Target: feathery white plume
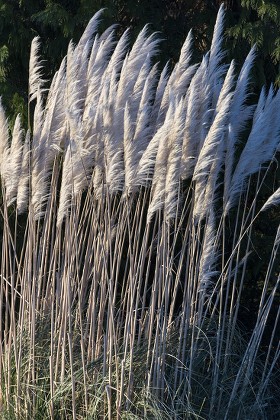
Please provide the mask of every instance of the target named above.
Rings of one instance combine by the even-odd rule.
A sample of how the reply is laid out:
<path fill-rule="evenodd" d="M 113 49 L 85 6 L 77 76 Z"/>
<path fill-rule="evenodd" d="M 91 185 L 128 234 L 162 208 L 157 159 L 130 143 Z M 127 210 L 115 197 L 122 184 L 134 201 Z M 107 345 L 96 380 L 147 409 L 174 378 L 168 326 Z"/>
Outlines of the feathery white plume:
<path fill-rule="evenodd" d="M 124 153 L 123 136 L 124 132 L 123 125 L 123 112 L 114 112 L 114 100 L 116 96 L 116 85 L 108 83 L 108 87 L 107 92 L 104 93 L 103 118 L 103 122 L 104 130 L 103 134 L 104 138 L 104 152 L 106 175 L 106 180 L 110 193 L 115 193 L 123 190 L 125 178 L 124 171 Z"/>
<path fill-rule="evenodd" d="M 232 175 L 235 156 L 235 149 L 241 133 L 244 129 L 252 116 L 255 107 L 250 105 L 245 105 L 249 95 L 248 93 L 248 89 L 250 77 L 250 73 L 256 54 L 256 49 L 253 47 L 247 57 L 243 65 L 237 81 L 232 103 L 231 108 L 229 130 L 226 139 L 225 173 L 224 178 L 224 203 L 227 203 Z"/>
<path fill-rule="evenodd" d="M 202 143 L 203 138 L 202 135 L 202 126 L 203 114 L 206 110 L 205 95 L 206 91 L 205 80 L 207 69 L 207 57 L 204 57 L 191 82 L 188 90 L 186 119 L 185 126 L 185 131 L 182 148 L 181 173 L 182 179 L 187 179 L 192 175 Z"/>
<path fill-rule="evenodd" d="M 169 80 L 169 87 L 171 90 L 173 89 L 175 84 L 177 84 L 180 79 L 185 72 L 189 69 L 192 56 L 192 50 L 193 38 L 192 31 L 190 30 L 186 39 L 182 47 L 180 54 L 179 61 L 176 63 Z"/>
<path fill-rule="evenodd" d="M 77 125 L 77 121 L 81 118 L 83 111 L 83 107 L 84 99 L 83 92 L 85 92 L 86 86 L 86 79 L 81 80 L 79 72 L 79 60 L 75 52 L 75 48 L 72 42 L 70 42 L 68 47 L 67 56 L 66 79 L 66 102 L 67 116 L 70 128 L 71 136 L 74 137 Z"/>
<path fill-rule="evenodd" d="M 151 196 L 151 201 L 149 205 L 147 216 L 147 222 L 149 223 L 155 213 L 163 208 L 165 199 L 165 190 L 167 171 L 168 158 L 172 142 L 170 138 L 170 131 L 172 127 L 175 104 L 171 102 L 167 113 L 166 118 L 164 125 L 164 130 L 161 130 L 161 136 L 159 140 L 154 172 L 153 177 Z"/>
<path fill-rule="evenodd" d="M 167 171 L 165 187 L 165 210 L 166 220 L 171 220 L 176 217 L 179 204 L 179 195 L 181 159 L 182 144 L 184 135 L 185 111 L 185 105 L 182 97 L 180 101 L 176 106 L 174 114 L 174 119 L 173 126 L 170 133 L 170 150 L 168 158 L 167 167 Z"/>
<path fill-rule="evenodd" d="M 230 122 L 235 136 L 237 140 L 240 133 L 246 126 L 247 122 L 252 116 L 253 107 L 246 105 L 246 100 L 247 102 L 249 94 L 248 92 L 250 84 L 250 73 L 254 62 L 256 57 L 256 47 L 254 46 L 250 51 L 243 65 L 241 70 L 237 81 L 232 104 L 231 114 L 231 118 Z"/>
<path fill-rule="evenodd" d="M 158 151 L 159 143 L 162 138 L 167 136 L 168 131 L 167 124 L 163 124 L 157 131 L 154 135 L 143 154 L 139 162 L 136 179 L 134 181 L 134 186 L 142 186 L 147 187 L 153 180 L 154 173 L 155 169 L 155 164 Z"/>
<path fill-rule="evenodd" d="M 101 42 L 96 38 L 89 60 L 87 74 L 87 87 L 83 113 L 82 118 L 85 125 L 85 131 L 92 132 L 92 121 L 94 120 L 97 110 L 98 103 L 103 86 L 103 77 L 106 72 L 107 67 L 115 45 L 115 43 L 113 40 L 113 34 L 110 34 L 107 39 L 106 39 Z"/>
<path fill-rule="evenodd" d="M 210 77 L 215 76 L 216 78 L 219 73 L 219 68 L 223 59 L 225 55 L 222 49 L 223 35 L 224 24 L 225 10 L 223 3 L 219 9 L 214 29 L 210 51 L 209 64 L 209 73 Z"/>
<path fill-rule="evenodd" d="M 218 99 L 216 107 L 216 113 L 218 113 L 223 105 L 223 104 L 226 99 L 228 95 L 233 89 L 235 83 L 234 76 L 235 68 L 234 61 L 232 61 L 229 68 L 221 90 Z"/>
<path fill-rule="evenodd" d="M 30 158 L 31 154 L 30 149 L 30 131 L 28 130 L 26 134 L 25 140 L 22 152 L 22 160 L 20 177 L 19 179 L 17 193 L 17 209 L 19 214 L 24 213 L 28 207 L 29 203 L 29 193 L 30 171 Z"/>
<path fill-rule="evenodd" d="M 82 53 L 81 52 L 85 47 L 86 43 L 91 40 L 93 36 L 96 32 L 98 28 L 100 22 L 100 18 L 102 14 L 104 11 L 104 9 L 100 9 L 100 10 L 95 13 L 95 14 L 90 20 L 80 39 L 78 44 L 76 48 L 78 53 Z"/>
<path fill-rule="evenodd" d="M 169 70 L 168 63 L 167 63 L 161 73 L 157 86 L 153 107 L 151 118 L 155 123 L 155 131 L 163 124 L 165 116 L 165 110 L 162 109 L 161 105 L 167 84 L 168 84 L 169 74 Z"/>
<path fill-rule="evenodd" d="M 34 207 L 35 216 L 38 217 L 43 214 L 44 207 L 50 195 L 50 186 L 53 166 L 56 156 L 60 153 L 65 141 L 66 122 L 65 101 L 65 87 L 66 83 L 65 76 L 65 62 L 64 60 L 50 88 L 43 117 L 40 125 L 41 112 L 36 119 L 36 124 L 34 128 L 33 149 L 33 163 L 32 168 L 33 174 L 32 178 L 33 198 L 32 202 Z M 39 112 L 39 107 L 41 103 L 40 98 L 36 107 L 36 116 L 37 114 L 37 106 Z"/>
<path fill-rule="evenodd" d="M 272 206 L 276 206 L 280 204 L 280 186 L 269 198 L 262 207 L 260 211 L 264 211 L 271 207 Z"/>
<path fill-rule="evenodd" d="M 124 111 L 126 101 L 128 96 L 132 93 L 137 79 L 140 71 L 143 65 L 148 58 L 151 62 L 157 51 L 157 48 L 159 41 L 154 34 L 148 36 L 148 27 L 147 24 L 139 34 L 127 58 L 124 62 L 120 76 L 118 88 L 118 94 L 116 104 L 116 109 Z"/>
<path fill-rule="evenodd" d="M 57 214 L 57 226 L 60 227 L 66 214 L 71 204 L 71 197 L 73 197 L 73 188 L 74 190 L 73 183 L 72 167 L 71 158 L 71 148 L 69 143 L 66 150 L 64 155 L 61 184 L 60 191 L 59 204 Z"/>
<path fill-rule="evenodd" d="M 141 94 L 139 102 L 139 106 L 137 112 L 135 120 L 135 132 L 133 141 L 136 145 L 136 152 L 137 156 L 136 160 L 138 163 L 140 159 L 143 152 L 146 148 L 149 143 L 153 133 L 155 129 L 155 122 L 151 118 L 156 87 L 156 81 L 157 65 L 155 65 L 150 71 L 146 78 Z"/>
<path fill-rule="evenodd" d="M 33 101 L 37 97 L 37 93 L 38 89 L 42 89 L 44 82 L 42 78 L 42 73 L 41 73 L 43 66 L 39 56 L 40 42 L 40 38 L 41 37 L 37 36 L 32 40 L 31 47 L 29 65 L 29 102 Z"/>
<path fill-rule="evenodd" d="M 250 134 L 239 159 L 233 175 L 225 211 L 228 212 L 236 201 L 240 193 L 245 189 L 247 177 L 259 171 L 262 165 L 271 160 L 278 149 L 280 141 L 279 137 L 280 127 L 280 120 L 278 117 L 278 113 L 280 105 L 280 92 L 278 92 L 269 103 L 266 104 L 262 112 L 258 111 L 259 115 L 252 127 Z"/>
<path fill-rule="evenodd" d="M 135 176 L 135 164 L 133 160 L 135 153 L 135 148 L 133 142 L 134 129 L 133 124 L 130 113 L 128 103 L 127 103 L 125 107 L 124 118 L 124 156 L 125 172 L 124 170 L 125 176 L 125 188 L 127 192 L 131 191 L 133 183 Z"/>
<path fill-rule="evenodd" d="M 192 30 L 190 30 L 184 43 L 181 49 L 179 60 L 177 65 L 176 72 L 179 77 L 181 76 L 183 72 L 189 68 L 192 56 L 193 44 L 193 37 Z"/>
<path fill-rule="evenodd" d="M 218 271 L 215 270 L 215 266 L 217 262 L 218 258 L 218 252 L 216 242 L 216 233 L 215 224 L 214 209 L 210 208 L 205 230 L 204 233 L 202 253 L 200 258 L 198 280 L 198 291 L 202 293 L 205 296 L 209 295 L 211 291 L 212 281 L 211 281 L 214 276 L 218 274 Z"/>
<path fill-rule="evenodd" d="M 253 121 L 253 125 L 258 118 L 263 111 L 266 103 L 270 102 L 271 99 L 268 98 L 269 95 L 266 95 L 265 88 L 266 87 L 263 87 L 260 94 L 256 108 L 254 114 Z M 273 93 L 273 91 L 272 86 L 269 91 Z"/>
<path fill-rule="evenodd" d="M 196 182 L 194 204 L 194 218 L 198 217 L 203 218 L 205 215 L 209 206 L 214 198 L 216 182 L 219 173 L 222 167 L 224 155 L 224 137 L 227 127 L 228 122 L 232 97 L 232 93 L 228 93 L 218 113 L 217 114 L 206 138 L 198 158 L 195 168 L 193 178 Z M 207 191 L 206 189 L 207 185 L 212 188 Z M 208 198 L 210 201 L 206 202 Z"/>
<path fill-rule="evenodd" d="M 22 142 L 24 133 L 21 127 L 21 122 L 19 114 L 16 118 L 12 135 L 12 140 L 9 155 L 6 163 L 7 167 L 7 175 L 5 185 L 6 183 L 6 199 L 8 207 L 16 199 L 18 187 L 18 183 L 20 179 L 21 168 L 22 162 Z"/>
<path fill-rule="evenodd" d="M 37 100 L 34 112 L 33 134 L 32 141 L 32 149 L 31 165 L 32 175 L 31 180 L 32 190 L 32 197 L 31 201 L 33 206 L 33 210 L 36 217 L 40 215 L 42 211 L 43 202 L 42 201 L 41 189 L 39 188 L 41 175 L 44 168 L 44 149 L 45 145 L 42 143 L 41 138 L 42 129 L 44 121 L 45 110 L 43 106 L 43 101 L 41 92 L 40 87 L 37 92 Z"/>
<path fill-rule="evenodd" d="M 7 161 L 9 153 L 9 133 L 8 124 L 2 104 L 2 100 L 0 96 L 0 172 L 2 179 L 5 183 L 6 176 L 5 171 L 5 165 Z"/>

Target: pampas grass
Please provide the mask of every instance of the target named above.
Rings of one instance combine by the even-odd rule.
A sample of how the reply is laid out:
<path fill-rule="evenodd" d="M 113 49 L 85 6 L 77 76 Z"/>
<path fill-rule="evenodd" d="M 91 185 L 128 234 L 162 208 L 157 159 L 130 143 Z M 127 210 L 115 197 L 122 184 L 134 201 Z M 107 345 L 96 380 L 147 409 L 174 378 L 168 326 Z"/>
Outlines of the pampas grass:
<path fill-rule="evenodd" d="M 262 91 L 257 108 L 247 104 L 250 83 L 249 74 L 256 52 L 251 50 L 238 78 L 233 63 L 227 68 L 223 63 L 222 37 L 225 11 L 222 5 L 219 12 L 210 51 L 198 66 L 191 63 L 191 32 L 183 46 L 179 61 L 171 72 L 166 65 L 161 73 L 153 61 L 159 45 L 158 37 L 145 26 L 129 52 L 129 31 L 116 41 L 114 25 L 101 35 L 96 35 L 101 11 L 93 17 L 77 46 L 70 44 L 67 54 L 54 78 L 47 95 L 42 89 L 41 63 L 38 58 L 38 38 L 33 41 L 31 50 L 29 99 L 36 102 L 32 127 L 25 135 L 17 118 L 11 141 L 2 105 L 0 109 L 1 134 L 0 161 L 2 192 L 1 216 L 2 224 L 0 282 L 0 406 L 2 419 L 129 419 L 270 419 L 279 416 L 277 379 L 279 360 L 279 275 L 277 271 L 279 244 L 279 227 L 267 263 L 252 330 L 241 325 L 240 318 L 248 284 L 246 278 L 254 245 L 254 229 L 259 217 L 273 205 L 279 205 L 279 188 L 263 205 L 259 199 L 279 147 L 279 93 Z M 271 327 L 266 354 L 262 339 L 269 323 Z"/>

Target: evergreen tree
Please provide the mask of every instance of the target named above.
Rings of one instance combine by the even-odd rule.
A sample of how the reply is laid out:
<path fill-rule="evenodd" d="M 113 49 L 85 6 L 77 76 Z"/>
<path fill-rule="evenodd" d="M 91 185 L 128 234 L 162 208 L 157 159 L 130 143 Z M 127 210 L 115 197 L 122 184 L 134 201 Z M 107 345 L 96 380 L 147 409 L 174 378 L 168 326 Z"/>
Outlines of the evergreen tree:
<path fill-rule="evenodd" d="M 258 48 L 258 54 L 256 64 L 256 79 L 259 88 L 266 83 L 274 82 L 279 88 L 280 84 L 280 9 L 279 0 L 243 0 L 235 2 L 234 7 L 232 4 L 228 5 L 231 12 L 232 27 L 227 32 L 229 41 L 232 45 L 231 51 L 233 56 L 240 56 L 242 61 L 245 51 L 249 49 L 252 45 L 256 44 Z"/>

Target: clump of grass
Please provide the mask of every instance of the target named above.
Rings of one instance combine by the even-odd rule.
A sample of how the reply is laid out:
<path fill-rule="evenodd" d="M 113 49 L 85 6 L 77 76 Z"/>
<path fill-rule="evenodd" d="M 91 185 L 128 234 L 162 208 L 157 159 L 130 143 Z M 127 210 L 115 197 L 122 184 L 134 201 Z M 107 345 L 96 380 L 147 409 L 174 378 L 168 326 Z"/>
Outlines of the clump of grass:
<path fill-rule="evenodd" d="M 266 354 L 262 355 L 262 339 L 279 291 L 278 255 L 279 227 L 272 247 L 252 332 L 240 327 L 239 320 L 246 283 L 247 267 L 254 241 L 252 232 L 259 214 L 278 202 L 277 190 L 265 204 L 258 201 L 279 147 L 279 92 L 263 92 L 256 107 L 247 104 L 250 71 L 256 52 L 252 49 L 236 82 L 233 62 L 228 70 L 223 63 L 222 38 L 224 9 L 220 7 L 211 48 L 200 65 L 191 65 L 191 34 L 187 37 L 178 63 L 169 75 L 167 67 L 160 74 L 152 59 L 157 51 L 158 40 L 145 27 L 128 53 L 128 31 L 116 42 L 113 28 L 95 36 L 100 13 L 94 16 L 77 46 L 70 44 L 68 52 L 45 95 L 36 38 L 31 49 L 29 102 L 36 101 L 33 123 L 24 137 L 19 120 L 10 141 L 2 106 L 1 113 L 0 169 L 3 200 L 1 210 L 3 224 L 0 287 L 1 343 L 0 347 L 1 407 L 4 418 L 143 419 L 195 419 L 272 418 L 277 412 L 275 379 L 280 351 L 276 338 L 279 325 L 279 308 L 272 329 Z M 8 178 L 12 167 L 15 176 Z"/>

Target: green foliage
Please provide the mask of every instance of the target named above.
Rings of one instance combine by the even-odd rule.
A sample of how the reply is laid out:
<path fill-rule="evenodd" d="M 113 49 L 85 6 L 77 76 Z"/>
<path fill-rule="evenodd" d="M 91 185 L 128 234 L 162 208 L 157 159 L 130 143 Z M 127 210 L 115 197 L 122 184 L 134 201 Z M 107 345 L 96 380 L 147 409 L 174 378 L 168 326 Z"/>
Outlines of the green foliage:
<path fill-rule="evenodd" d="M 6 76 L 7 70 L 6 64 L 9 54 L 9 53 L 8 49 L 6 45 L 4 45 L 0 47 L 0 82 L 4 82 L 6 80 Z"/>
<path fill-rule="evenodd" d="M 232 21 L 232 25 L 227 32 L 229 39 L 229 46 L 232 42 L 232 52 L 235 57 L 243 53 L 243 51 L 256 44 L 258 48 L 258 57 L 256 62 L 258 69 L 256 83 L 259 89 L 265 82 L 269 83 L 274 82 L 276 86 L 280 86 L 280 54 L 279 43 L 280 21 L 280 7 L 278 2 L 263 0 L 242 0 L 239 9 L 238 13 L 232 13 L 231 17 Z"/>

